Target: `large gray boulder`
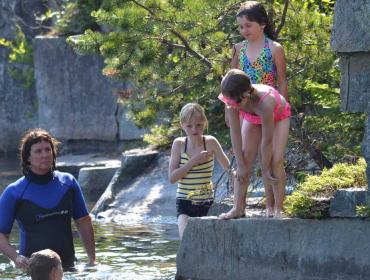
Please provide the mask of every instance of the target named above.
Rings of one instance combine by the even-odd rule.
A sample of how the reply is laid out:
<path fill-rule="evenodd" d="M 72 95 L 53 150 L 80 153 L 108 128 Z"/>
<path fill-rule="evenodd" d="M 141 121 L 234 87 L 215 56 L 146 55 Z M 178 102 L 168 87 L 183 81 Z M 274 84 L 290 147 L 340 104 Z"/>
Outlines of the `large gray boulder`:
<path fill-rule="evenodd" d="M 35 67 L 36 87 L 39 99 L 39 125 L 49 130 L 57 137 L 64 139 L 89 139 L 110 141 L 121 140 L 119 123 L 123 112 L 121 106 L 117 101 L 116 91 L 124 89 L 126 85 L 110 80 L 103 76 L 101 72 L 104 65 L 103 58 L 97 55 L 81 56 L 77 55 L 65 41 L 65 38 L 55 37 L 37 37 L 35 41 Z M 136 136 L 140 136 L 136 127 L 132 126 L 126 132 L 132 131 Z M 126 137 L 130 140 L 130 134 Z"/>
<path fill-rule="evenodd" d="M 104 65 L 103 58 L 97 55 L 79 56 L 65 43 L 65 38 L 48 37 L 41 37 L 35 40 L 34 51 L 34 63 L 25 64 L 21 63 L 9 63 L 8 59 L 10 50 L 0 45 L 0 156 L 7 153 L 13 154 L 17 151 L 20 138 L 26 130 L 36 127 L 41 127 L 51 131 L 58 138 L 63 141 L 63 152 L 72 153 L 104 152 L 122 150 L 122 142 L 134 140 L 141 140 L 145 130 L 138 129 L 128 117 L 126 107 L 118 103 L 116 93 L 126 89 L 126 84 L 115 82 L 104 77 L 101 72 Z M 0 37 L 10 41 L 14 40 L 18 35 L 18 25 L 30 44 L 34 41 L 35 36 L 49 30 L 37 23 L 35 15 L 43 14 L 46 8 L 45 1 L 37 0 L 16 0 L 12 1 L 0 0 Z M 35 69 L 35 84 L 29 88 L 24 88 L 24 77 L 20 74 L 9 74 L 15 68 L 21 71 L 27 70 L 30 74 Z"/>
<path fill-rule="evenodd" d="M 262 218 L 231 220 L 227 221 L 206 217 L 204 218 L 190 218 L 176 258 L 178 279 L 211 280 L 215 279 L 220 280 L 262 280 L 288 280 L 292 279 L 303 280 L 332 279 L 341 280 L 370 279 L 370 244 L 367 239 L 370 234 L 370 221 L 349 219 L 308 220 L 296 219 L 274 219 Z"/>
<path fill-rule="evenodd" d="M 368 0 L 355 1 L 341 0 L 336 0 L 335 5 L 334 22 L 331 35 L 331 45 L 334 51 L 342 53 L 370 51 L 370 35 L 369 31 L 370 23 L 370 1 Z"/>
<path fill-rule="evenodd" d="M 82 190 L 83 194 L 91 200 L 95 200 L 99 198 L 103 193 L 114 175 L 116 171 L 120 166 L 101 166 L 97 167 L 84 167 L 79 170 L 78 180 Z"/>
<path fill-rule="evenodd" d="M 113 94 L 114 86 L 107 81 L 102 82 L 103 77 L 98 78 L 102 67 L 103 63 L 98 56 L 77 56 L 70 47 L 66 44 L 65 39 L 56 37 L 52 38 L 37 37 L 35 41 L 35 70 L 36 84 L 39 100 L 39 119 L 40 126 L 47 129 L 57 137 L 63 139 L 97 139 L 114 140 L 116 134 L 115 119 L 114 114 L 116 106 L 116 99 Z"/>
<path fill-rule="evenodd" d="M 370 29 L 370 0 L 353 1 L 341 0 L 335 1 L 335 10 L 334 19 L 331 37 L 331 47 L 338 55 L 340 59 L 341 85 L 340 83 L 341 101 L 341 106 L 342 110 L 350 112 L 364 112 L 368 114 L 370 110 L 370 38 L 369 27 Z M 368 119 L 362 146 L 362 151 L 368 165 L 367 170 L 368 179 L 370 174 L 370 143 L 369 138 L 370 130 L 369 121 Z"/>
<path fill-rule="evenodd" d="M 370 0 L 357 1 L 337 0 L 335 4 L 335 10 L 333 26 L 331 37 L 331 47 L 337 53 L 340 58 L 341 81 L 340 90 L 341 88 L 342 109 L 349 112 L 367 112 L 370 99 L 370 78 L 368 74 L 370 71 L 370 35 L 369 31 L 370 25 Z"/>
<path fill-rule="evenodd" d="M 28 128 L 36 126 L 37 122 L 37 99 L 34 88 L 24 89 L 21 77 L 15 77 L 10 74 L 10 70 L 16 68 L 21 70 L 31 66 L 14 63 L 10 64 L 8 60 L 10 50 L 0 45 L 0 132 L 0 155 L 8 153 L 15 153 L 18 147 L 20 137 Z M 24 12 L 22 1 L 18 0 L 16 1 L 0 0 L 0 38 L 4 38 L 7 40 L 13 40 L 17 35 L 16 23 L 20 24 L 23 22 L 34 23 L 30 22 Z M 41 1 L 28 1 L 27 5 L 28 12 L 32 13 L 38 10 Z M 30 36 L 30 30 L 25 30 L 25 35 Z"/>
<path fill-rule="evenodd" d="M 363 206 L 370 207 L 370 192 L 362 189 L 356 188 L 351 188 L 349 189 L 344 189 L 336 191 L 336 192 L 330 203 L 330 207 L 329 211 L 330 213 L 330 217 L 352 218 L 357 217 L 356 206 Z"/>
<path fill-rule="evenodd" d="M 90 168 L 103 167 L 120 167 L 120 160 L 115 158 L 108 158 L 108 157 L 92 153 L 89 154 L 73 155 L 70 154 L 66 155 L 58 156 L 57 161 L 56 169 L 63 172 L 67 172 L 72 174 L 76 179 L 79 179 L 79 173 L 82 168 L 87 168 L 92 167 Z"/>
<path fill-rule="evenodd" d="M 121 166 L 116 171 L 102 195 L 96 203 L 91 212 L 95 216 L 109 220 L 112 215 L 108 214 L 103 215 L 100 213 L 116 207 L 124 207 L 133 203 L 133 200 L 140 202 L 143 198 L 143 193 L 148 192 L 150 187 L 145 184 L 139 184 L 139 188 L 135 189 L 132 189 L 132 183 L 140 174 L 139 180 L 144 179 L 148 184 L 153 185 L 154 178 L 147 174 L 147 168 L 151 166 L 153 167 L 152 163 L 154 163 L 158 156 L 158 152 L 147 149 L 134 149 L 123 153 L 122 156 Z M 118 199 L 121 193 L 125 193 L 127 189 L 131 189 L 127 192 L 134 196 L 123 195 L 123 199 Z M 143 188 L 143 192 L 139 190 Z"/>

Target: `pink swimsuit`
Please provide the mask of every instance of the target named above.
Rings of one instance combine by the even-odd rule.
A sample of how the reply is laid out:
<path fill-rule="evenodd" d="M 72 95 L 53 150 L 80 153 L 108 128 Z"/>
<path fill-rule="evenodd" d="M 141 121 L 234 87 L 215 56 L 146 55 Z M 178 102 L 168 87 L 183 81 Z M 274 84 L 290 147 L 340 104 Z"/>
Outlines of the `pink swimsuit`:
<path fill-rule="evenodd" d="M 257 105 L 258 107 L 264 99 L 270 94 L 273 93 L 275 97 L 276 103 L 275 107 L 274 108 L 274 122 L 276 123 L 281 120 L 285 119 L 291 116 L 291 107 L 290 105 L 286 100 L 284 108 L 281 108 L 282 106 L 281 96 L 277 90 L 270 86 L 262 84 L 253 84 L 253 85 L 257 90 L 261 90 L 266 91 L 266 92 L 260 99 Z M 253 124 L 262 124 L 262 120 L 260 116 L 242 111 L 243 110 L 240 110 L 240 114 L 243 118 L 244 119 Z M 227 103 L 226 104 L 230 102 L 228 98 L 220 94 L 219 99 L 225 103 Z"/>
<path fill-rule="evenodd" d="M 254 84 L 253 86 L 258 89 L 265 88 L 267 92 L 261 97 L 257 105 L 258 107 L 264 99 L 271 93 L 273 93 L 275 97 L 276 103 L 275 107 L 274 108 L 274 122 L 276 123 L 281 120 L 285 119 L 291 116 L 291 109 L 290 105 L 287 101 L 283 109 L 281 109 L 282 104 L 281 99 L 281 97 L 278 91 L 272 87 L 262 84 Z M 254 124 L 262 124 L 262 120 L 260 116 L 242 111 L 240 111 L 241 116 L 246 120 L 251 123 Z"/>

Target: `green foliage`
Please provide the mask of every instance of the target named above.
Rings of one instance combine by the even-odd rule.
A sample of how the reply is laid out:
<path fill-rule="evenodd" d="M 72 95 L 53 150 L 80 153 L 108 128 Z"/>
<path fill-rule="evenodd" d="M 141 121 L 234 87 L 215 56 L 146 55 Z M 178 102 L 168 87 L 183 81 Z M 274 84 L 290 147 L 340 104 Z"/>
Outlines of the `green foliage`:
<path fill-rule="evenodd" d="M 325 209 L 320 202 L 320 198 L 326 197 L 329 198 L 333 196 L 335 191 L 339 189 L 343 189 L 355 187 L 359 188 L 363 188 L 367 187 L 367 181 L 365 173 L 366 167 L 366 161 L 362 158 L 355 164 L 348 164 L 342 163 L 334 165 L 331 169 L 323 171 L 321 175 L 317 175 L 307 176 L 306 180 L 298 186 L 291 196 L 287 197 L 284 203 L 285 213 L 290 216 L 295 216 L 305 218 L 318 218 L 322 217 L 322 211 Z"/>
<path fill-rule="evenodd" d="M 165 147 L 171 144 L 172 140 L 172 139 L 169 134 L 168 128 L 166 126 L 162 125 L 154 125 L 151 129 L 150 134 L 145 134 L 143 140 L 148 143 L 160 148 L 161 147 Z"/>
<path fill-rule="evenodd" d="M 303 106 L 311 101 L 306 95 L 304 90 L 306 86 L 307 82 L 313 81 L 317 85 L 324 84 L 333 89 L 338 87 L 339 83 L 339 70 L 336 64 L 335 55 L 330 48 L 330 34 L 332 22 L 332 16 L 328 16 L 311 9 L 302 9 L 302 4 L 298 1 L 291 1 L 290 9 L 288 11 L 286 21 L 286 28 L 283 28 L 280 34 L 281 42 L 283 44 L 287 57 L 288 64 L 289 92 L 292 93 L 291 99 L 300 112 Z"/>
<path fill-rule="evenodd" d="M 303 218 L 320 218 L 322 215 L 321 211 L 316 207 L 317 203 L 314 199 L 302 193 L 298 192 L 294 192 L 292 195 L 287 198 L 285 205 L 285 213 L 291 216 Z"/>
<path fill-rule="evenodd" d="M 346 155 L 360 156 L 360 144 L 363 137 L 365 114 L 353 114 L 340 112 L 340 103 L 339 84 L 340 78 L 337 58 L 330 48 L 330 34 L 332 22 L 332 15 L 333 1 L 320 1 L 312 0 L 303 2 L 297 1 L 290 1 L 285 27 L 280 34 L 280 39 L 286 52 L 288 64 L 289 90 L 290 101 L 294 106 L 295 113 L 300 117 L 303 130 L 298 136 L 293 133 L 293 138 L 303 135 L 310 143 L 315 142 L 315 147 L 322 151 L 331 162 L 336 162 Z"/>
<path fill-rule="evenodd" d="M 17 33 L 15 38 L 11 41 L 7 40 L 3 38 L 0 38 L 0 46 L 7 47 L 10 51 L 8 58 L 10 64 L 7 70 L 9 74 L 14 80 L 19 81 L 24 89 L 28 90 L 33 88 L 35 83 L 34 78 L 33 55 L 33 48 L 32 43 L 28 41 L 24 34 L 19 26 L 17 26 Z"/>
<path fill-rule="evenodd" d="M 334 10 L 335 0 L 306 0 L 303 5 L 305 6 L 303 7 L 310 9 L 314 9 L 320 12 L 328 14 L 332 14 Z"/>
<path fill-rule="evenodd" d="M 231 0 L 178 1 L 174 0 L 105 0 L 93 11 L 91 15 L 104 32 L 97 32 L 92 29 L 85 30 L 83 36 L 71 37 L 67 40 L 76 51 L 83 54 L 100 53 L 105 59 L 106 66 L 103 72 L 106 76 L 116 79 L 127 79 L 133 82 L 133 92 L 126 101 L 137 124 L 150 127 L 160 118 L 162 128 L 180 131 L 176 121 L 179 109 L 187 102 L 198 102 L 205 107 L 210 120 L 210 134 L 217 134 L 226 145 L 230 143 L 224 120 L 223 106 L 217 99 L 221 77 L 229 67 L 232 44 L 241 40 L 234 17 L 241 1 Z M 361 141 L 364 115 L 340 113 L 338 88 L 340 77 L 335 54 L 331 50 L 329 45 L 334 1 L 330 0 L 321 1 L 313 0 L 306 1 L 290 0 L 285 24 L 279 35 L 279 41 L 284 47 L 288 62 L 289 92 L 290 101 L 293 106 L 293 114 L 303 116 L 304 136 L 312 141 L 315 139 L 318 146 L 334 162 L 348 154 L 358 155 L 360 150 L 359 145 Z M 279 0 L 265 1 L 266 6 L 271 4 L 275 14 L 275 26 L 279 25 L 282 15 L 285 1 Z M 167 137 L 165 132 L 160 134 Z"/>
<path fill-rule="evenodd" d="M 340 111 L 340 102 L 339 90 L 330 88 L 328 84 L 318 84 L 311 81 L 306 81 L 304 91 L 306 98 L 310 100 L 310 113 L 305 116 L 302 127 L 307 130 L 311 138 L 315 140 L 318 148 L 327 154 L 330 160 L 334 161 L 348 155 L 360 156 L 360 145 L 363 135 L 366 116 L 365 114 L 344 113 Z"/>
<path fill-rule="evenodd" d="M 63 0 L 59 11 L 54 11 L 48 10 L 47 13 L 43 16 L 42 20 L 53 18 L 55 20 L 54 33 L 57 33 L 59 35 L 68 35 L 79 34 L 83 32 L 87 29 L 99 30 L 99 26 L 91 15 L 91 12 L 100 8 L 100 7 L 104 1 L 102 0 Z"/>
<path fill-rule="evenodd" d="M 368 206 L 361 205 L 357 205 L 356 208 L 356 214 L 357 216 L 362 218 L 366 218 L 370 217 L 370 207 Z"/>
<path fill-rule="evenodd" d="M 90 53 L 98 50 L 105 58 L 106 66 L 102 73 L 110 77 L 121 79 L 129 78 L 135 85 L 135 92 L 127 103 L 129 107 L 134 113 L 135 120 L 143 125 L 151 125 L 158 117 L 157 113 L 161 113 L 161 119 L 167 127 L 171 127 L 174 116 L 178 115 L 179 108 L 186 102 L 197 101 L 207 108 L 212 108 L 209 113 L 220 112 L 211 119 L 214 124 L 223 123 L 222 105 L 216 99 L 220 77 L 227 70 L 231 46 L 230 27 L 234 25 L 235 7 L 232 11 L 232 5 L 237 1 L 217 1 L 213 0 L 203 1 L 151 1 L 105 1 L 104 7 L 92 13 L 98 23 L 105 26 L 111 32 L 98 33 L 87 30 L 83 36 L 68 40 L 79 53 Z"/>

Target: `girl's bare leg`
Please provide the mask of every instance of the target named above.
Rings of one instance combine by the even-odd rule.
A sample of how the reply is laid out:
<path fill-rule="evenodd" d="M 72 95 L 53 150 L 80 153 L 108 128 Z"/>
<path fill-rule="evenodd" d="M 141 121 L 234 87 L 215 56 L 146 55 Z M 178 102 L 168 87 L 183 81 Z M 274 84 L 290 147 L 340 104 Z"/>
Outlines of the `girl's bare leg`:
<path fill-rule="evenodd" d="M 264 187 L 265 191 L 265 195 L 266 201 L 265 200 L 266 206 L 266 217 L 272 217 L 274 216 L 275 208 L 275 202 L 273 190 L 273 186 L 271 185 L 262 177 L 263 179 Z M 260 153 L 259 151 L 258 158 L 260 163 L 262 162 L 261 159 L 261 151 Z M 258 150 L 260 151 L 260 149 Z"/>
<path fill-rule="evenodd" d="M 275 201 L 274 214 L 275 217 L 280 217 L 283 209 L 283 203 L 285 195 L 286 179 L 286 175 L 284 167 L 284 153 L 288 139 L 289 128 L 290 122 L 289 119 L 287 119 L 280 121 L 275 125 L 275 129 L 273 139 L 273 149 L 272 168 L 273 176 L 279 180 L 272 188 Z"/>
<path fill-rule="evenodd" d="M 243 121 L 241 130 L 242 136 L 242 144 L 244 160 L 246 167 L 248 175 L 248 179 L 242 184 L 241 182 L 235 181 L 234 186 L 234 206 L 229 212 L 221 214 L 219 217 L 222 219 L 229 219 L 238 218 L 245 215 L 244 213 L 246 205 L 246 199 L 249 183 L 249 179 L 253 166 L 254 161 L 256 160 L 258 148 L 261 138 L 261 126 L 252 124 L 246 121 Z"/>
<path fill-rule="evenodd" d="M 275 212 L 275 201 L 273 189 L 273 186 L 266 183 L 264 179 L 264 185 L 266 201 L 266 217 L 273 217 Z"/>
<path fill-rule="evenodd" d="M 189 217 L 187 215 L 183 214 L 181 214 L 180 216 L 179 214 L 178 221 L 179 237 L 180 241 L 181 239 L 182 241 L 183 233 L 187 224 L 188 220 Z"/>
<path fill-rule="evenodd" d="M 232 209 L 228 212 L 227 213 L 223 213 L 218 217 L 221 219 L 232 219 L 239 218 L 245 216 L 245 212 L 246 203 L 245 201 L 246 199 L 249 182 L 249 180 L 243 184 L 242 184 L 238 181 L 235 179 L 233 180 L 234 184 L 234 195 L 233 200 L 234 204 Z"/>

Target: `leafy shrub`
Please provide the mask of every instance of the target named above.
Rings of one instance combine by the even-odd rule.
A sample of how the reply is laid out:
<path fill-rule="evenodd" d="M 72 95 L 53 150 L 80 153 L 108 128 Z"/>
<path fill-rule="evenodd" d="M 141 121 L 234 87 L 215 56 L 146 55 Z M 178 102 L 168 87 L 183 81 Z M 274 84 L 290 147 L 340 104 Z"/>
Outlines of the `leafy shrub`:
<path fill-rule="evenodd" d="M 21 83 L 22 87 L 26 90 L 29 90 L 33 88 L 35 83 L 34 76 L 34 70 L 33 59 L 34 53 L 32 43 L 28 41 L 25 35 L 19 26 L 16 26 L 17 32 L 14 40 L 7 40 L 3 38 L 0 38 L 0 46 L 3 46 L 9 49 L 10 51 L 8 58 L 9 64 L 7 70 L 10 76 L 15 80 Z"/>
<path fill-rule="evenodd" d="M 164 147 L 165 147 L 171 144 L 172 137 L 169 133 L 168 129 L 163 125 L 156 125 L 151 128 L 151 129 L 150 133 L 144 135 L 144 141 L 159 148 Z"/>
<path fill-rule="evenodd" d="M 370 217 L 370 207 L 368 206 L 363 205 L 360 205 L 356 206 L 356 214 L 357 216 L 362 218 L 366 218 Z"/>
<path fill-rule="evenodd" d="M 86 29 L 99 30 L 99 26 L 91 15 L 91 12 L 100 8 L 104 0 L 63 0 L 59 12 L 49 13 L 49 17 L 54 17 L 55 21 L 54 32 L 60 35 L 68 35 L 79 34 L 85 31 Z"/>
<path fill-rule="evenodd" d="M 325 216 L 324 212 L 327 210 L 326 201 L 321 198 L 332 198 L 336 190 L 350 188 L 354 187 L 363 188 L 367 187 L 367 181 L 365 173 L 366 167 L 366 161 L 362 158 L 355 164 L 350 164 L 340 163 L 333 166 L 333 168 L 324 170 L 321 175 L 307 176 L 306 180 L 297 187 L 293 194 L 286 198 L 284 205 L 285 211 L 288 216 L 307 218 L 319 218 Z"/>

